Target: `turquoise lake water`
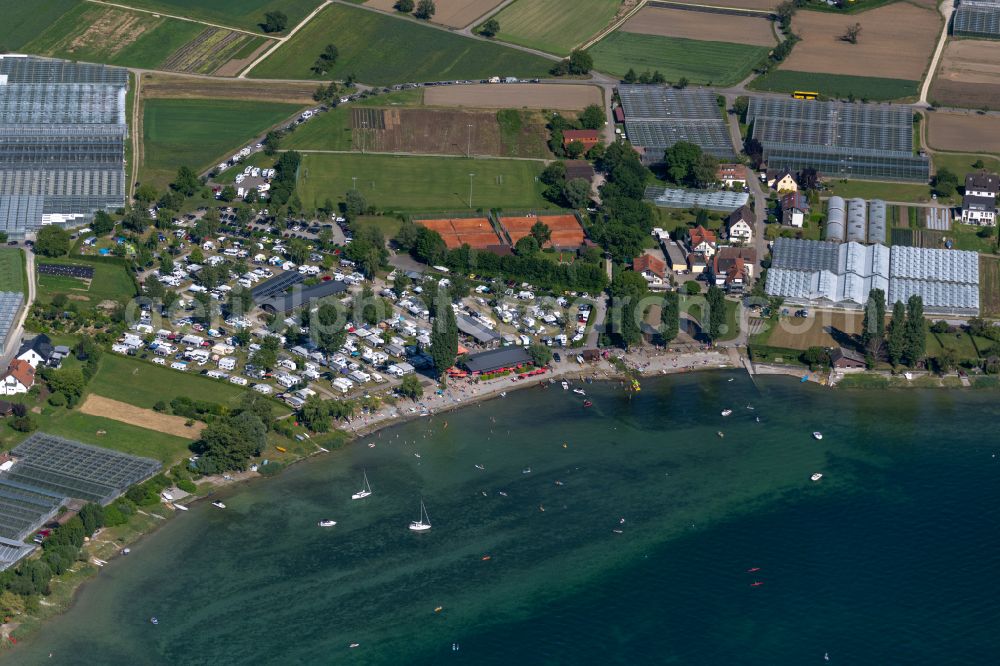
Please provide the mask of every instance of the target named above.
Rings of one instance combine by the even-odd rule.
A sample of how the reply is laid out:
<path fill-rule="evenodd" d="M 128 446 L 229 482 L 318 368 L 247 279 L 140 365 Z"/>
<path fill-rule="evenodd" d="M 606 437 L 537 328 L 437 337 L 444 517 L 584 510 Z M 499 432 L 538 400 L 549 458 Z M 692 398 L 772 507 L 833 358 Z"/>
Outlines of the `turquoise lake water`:
<path fill-rule="evenodd" d="M 519 391 L 484 404 L 391 428 L 350 447 L 223 494 L 226 511 L 201 503 L 140 543 L 82 590 L 73 609 L 0 658 L 11 664 L 755 664 L 990 664 L 1000 662 L 1000 520 L 1000 444 L 997 394 L 966 391 L 842 392 L 774 377 L 754 386 L 746 376 L 720 372 L 648 380 L 630 400 L 617 383 L 584 385 L 593 406 L 557 386 Z M 434 529 L 420 534 L 407 530 L 424 498 Z M 375 494 L 364 501 L 351 501 L 366 469 Z M 325 517 L 339 521 L 331 530 L 315 526 Z"/>

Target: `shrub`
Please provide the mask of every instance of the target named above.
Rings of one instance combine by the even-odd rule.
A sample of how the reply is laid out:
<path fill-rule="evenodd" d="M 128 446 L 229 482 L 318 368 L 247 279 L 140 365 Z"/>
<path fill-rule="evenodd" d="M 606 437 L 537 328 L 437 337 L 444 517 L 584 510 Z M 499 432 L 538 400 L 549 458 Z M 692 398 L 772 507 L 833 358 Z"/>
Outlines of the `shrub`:
<path fill-rule="evenodd" d="M 182 479 L 176 482 L 176 486 L 181 490 L 190 494 L 197 493 L 197 487 L 191 480 L 187 479 Z"/>
<path fill-rule="evenodd" d="M 65 406 L 67 402 L 66 397 L 63 393 L 54 393 L 48 397 L 48 403 L 55 407 L 60 407 Z"/>

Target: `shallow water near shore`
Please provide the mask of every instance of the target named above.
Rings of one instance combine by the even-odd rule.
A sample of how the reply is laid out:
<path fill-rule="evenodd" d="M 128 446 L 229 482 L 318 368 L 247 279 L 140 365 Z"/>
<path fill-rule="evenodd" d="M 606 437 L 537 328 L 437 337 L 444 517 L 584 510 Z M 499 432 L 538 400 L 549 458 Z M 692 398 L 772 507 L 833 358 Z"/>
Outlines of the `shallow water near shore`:
<path fill-rule="evenodd" d="M 389 428 L 346 448 L 285 471 L 279 477 L 226 491 L 224 511 L 203 502 L 150 536 L 83 588 L 74 607 L 1 656 L 0 662 L 23 664 L 589 664 L 821 664 L 898 664 L 994 663 L 1000 648 L 1000 585 L 996 573 L 1000 454 L 996 393 L 963 391 L 839 392 L 782 378 L 764 378 L 756 388 L 744 374 L 716 372 L 648 379 L 631 399 L 617 382 L 582 385 L 594 405 L 584 409 L 582 397 L 555 386 L 513 392 L 507 397 Z M 424 498 L 434 529 L 420 534 L 407 530 Z M 355 502 L 366 469 L 375 495 Z M 330 517 L 337 527 L 322 530 L 315 523 Z"/>

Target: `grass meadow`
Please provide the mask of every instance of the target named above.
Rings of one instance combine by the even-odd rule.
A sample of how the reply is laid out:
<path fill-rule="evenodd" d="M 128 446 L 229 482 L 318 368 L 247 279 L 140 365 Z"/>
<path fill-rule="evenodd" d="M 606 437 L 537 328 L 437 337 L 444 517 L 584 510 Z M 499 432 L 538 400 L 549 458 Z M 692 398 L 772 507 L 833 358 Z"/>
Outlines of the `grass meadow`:
<path fill-rule="evenodd" d="M 543 58 L 500 45 L 472 39 L 383 14 L 338 4 L 331 4 L 249 74 L 255 78 L 342 79 L 352 73 L 363 83 L 375 85 L 442 80 L 480 79 L 494 75 L 525 77 L 545 75 L 553 63 Z M 339 58 L 329 72 L 321 76 L 312 71 L 311 67 L 327 44 L 333 43 L 339 49 Z"/>
<path fill-rule="evenodd" d="M 106 300 L 122 302 L 135 296 L 135 286 L 125 268 L 114 260 L 102 261 L 84 261 L 69 259 L 55 259 L 38 257 L 35 265 L 42 263 L 86 266 L 94 268 L 94 275 L 88 287 L 87 281 L 67 276 L 37 274 L 37 301 L 48 304 L 56 293 L 64 293 L 73 300 L 78 300 L 92 307 Z"/>
<path fill-rule="evenodd" d="M 796 90 L 814 91 L 831 98 L 847 98 L 851 96 L 860 100 L 884 101 L 914 97 L 918 95 L 919 81 L 802 72 L 787 70 L 775 70 L 751 82 L 750 87 L 757 90 L 776 92 L 792 92 Z"/>
<path fill-rule="evenodd" d="M 733 85 L 745 79 L 753 69 L 768 53 L 768 47 L 685 39 L 615 31 L 588 50 L 593 58 L 596 69 L 621 77 L 631 68 L 637 73 L 659 70 L 668 81 L 675 82 L 683 77 L 695 84 Z"/>
<path fill-rule="evenodd" d="M 476 174 L 472 178 L 472 210 L 483 208 L 549 208 L 553 206 L 541 196 L 543 187 L 536 179 L 545 165 L 540 161 L 375 155 L 371 154 L 306 154 L 300 167 L 297 191 L 306 209 L 318 207 L 327 199 L 342 200 L 353 185 L 352 177 L 357 177 L 357 187 L 369 204 L 385 210 L 414 211 L 459 210 L 468 209 L 470 185 L 469 173 Z"/>
<path fill-rule="evenodd" d="M 17 52 L 47 29 L 68 11 L 81 4 L 83 0 L 45 0 L 45 2 L 31 2 L 23 0 L 0 0 L 0 12 L 3 16 L 4 27 L 0 34 L 0 52 Z"/>
<path fill-rule="evenodd" d="M 497 39 L 559 55 L 567 55 L 576 47 L 595 35 L 609 24 L 621 4 L 620 0 L 517 0 L 494 16 L 502 27 Z"/>
<path fill-rule="evenodd" d="M 0 248 L 0 291 L 26 292 L 25 275 L 25 264 L 23 255 L 21 251 L 16 249 Z"/>
<path fill-rule="evenodd" d="M 208 2 L 204 0 L 122 0 L 121 4 L 144 9 L 159 10 L 163 12 L 247 30 L 263 32 L 259 25 L 264 21 L 264 14 L 271 11 L 281 11 L 289 18 L 286 32 L 303 20 L 311 11 L 320 4 L 321 0 L 212 0 Z"/>

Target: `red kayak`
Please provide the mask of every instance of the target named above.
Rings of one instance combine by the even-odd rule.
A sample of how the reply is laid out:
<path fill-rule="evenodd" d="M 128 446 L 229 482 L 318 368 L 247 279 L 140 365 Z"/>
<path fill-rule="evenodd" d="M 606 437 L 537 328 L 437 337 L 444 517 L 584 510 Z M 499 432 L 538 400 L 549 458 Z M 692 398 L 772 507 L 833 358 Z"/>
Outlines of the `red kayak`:
<path fill-rule="evenodd" d="M 760 571 L 760 568 L 758 567 L 754 567 L 747 570 L 747 573 L 751 573 L 755 572 Z"/>

